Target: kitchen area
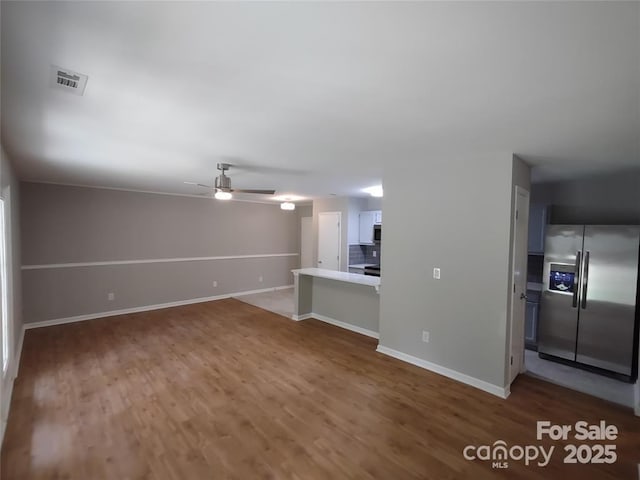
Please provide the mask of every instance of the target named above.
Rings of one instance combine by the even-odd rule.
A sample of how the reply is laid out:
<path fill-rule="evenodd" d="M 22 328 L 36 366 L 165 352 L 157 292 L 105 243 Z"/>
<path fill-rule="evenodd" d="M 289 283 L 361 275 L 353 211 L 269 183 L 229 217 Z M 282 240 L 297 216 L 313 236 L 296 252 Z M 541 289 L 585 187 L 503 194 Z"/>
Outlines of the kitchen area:
<path fill-rule="evenodd" d="M 292 318 L 297 321 L 312 318 L 378 339 L 379 329 L 379 299 L 381 268 L 382 234 L 382 218 L 381 199 L 367 200 L 348 198 L 344 200 L 346 219 L 340 211 L 331 211 L 327 209 L 339 207 L 339 199 L 316 213 L 320 219 L 324 215 L 329 215 L 329 221 L 318 221 L 318 258 L 317 267 L 304 268 L 293 270 L 294 280 L 294 310 Z M 341 246 L 335 249 L 335 242 L 340 243 L 346 237 L 347 241 L 346 248 L 346 268 L 341 268 L 340 256 Z M 336 251 L 338 253 L 336 261 L 331 268 L 326 268 Z M 341 232 L 341 225 L 347 225 L 347 232 Z M 337 232 L 333 231 L 336 219 L 338 224 Z M 373 205 L 380 208 L 375 210 L 366 208 Z"/>
<path fill-rule="evenodd" d="M 348 268 L 350 273 L 360 274 L 380 277 L 381 268 L 380 268 L 382 237 L 382 210 L 374 211 L 363 211 L 358 214 L 358 243 L 349 243 L 349 259 Z"/>
<path fill-rule="evenodd" d="M 299 321 L 311 318 L 372 337 L 377 338 L 379 330 L 379 314 L 382 241 L 382 197 L 341 197 L 314 199 L 313 205 L 299 207 L 300 229 L 300 268 L 292 270 L 294 288 L 283 288 L 276 291 L 258 292 L 235 297 L 239 300 Z"/>
<path fill-rule="evenodd" d="M 545 202 L 531 202 L 529 216 L 529 236 L 525 331 L 525 366 L 527 374 L 628 407 L 634 407 L 638 365 L 638 317 L 640 226 L 633 224 L 635 219 L 622 218 L 603 209 L 566 207 L 562 189 L 556 187 L 556 195 Z"/>

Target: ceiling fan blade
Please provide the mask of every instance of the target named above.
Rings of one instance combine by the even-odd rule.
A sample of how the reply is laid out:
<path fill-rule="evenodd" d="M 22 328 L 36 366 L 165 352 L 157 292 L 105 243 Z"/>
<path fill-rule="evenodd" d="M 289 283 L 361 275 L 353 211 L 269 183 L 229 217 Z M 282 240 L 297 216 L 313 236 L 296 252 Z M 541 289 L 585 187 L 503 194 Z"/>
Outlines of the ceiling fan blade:
<path fill-rule="evenodd" d="M 257 194 L 273 195 L 275 192 L 275 190 L 270 190 L 250 189 L 231 189 L 232 192 L 248 193 Z"/>
<path fill-rule="evenodd" d="M 202 187 L 212 189 L 213 187 L 209 185 L 206 185 L 194 182 L 188 182 L 186 181 L 182 183 L 189 185 L 193 185 Z"/>

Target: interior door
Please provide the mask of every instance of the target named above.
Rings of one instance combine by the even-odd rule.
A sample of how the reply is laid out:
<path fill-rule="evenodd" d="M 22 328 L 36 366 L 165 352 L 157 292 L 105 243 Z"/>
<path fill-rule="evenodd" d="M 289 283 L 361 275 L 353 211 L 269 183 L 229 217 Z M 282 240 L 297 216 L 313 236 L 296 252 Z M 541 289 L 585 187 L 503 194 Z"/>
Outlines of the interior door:
<path fill-rule="evenodd" d="M 511 335 L 510 384 L 522 370 L 524 360 L 525 330 L 524 332 L 526 309 L 527 274 L 527 249 L 528 227 L 529 192 L 519 187 L 515 187 L 514 220 L 514 233 L 512 247 L 513 257 L 512 261 L 513 267 L 512 287 Z"/>
<path fill-rule="evenodd" d="M 341 212 L 321 212 L 318 218 L 318 268 L 322 268 L 332 270 L 340 270 L 341 240 Z"/>
<path fill-rule="evenodd" d="M 312 252 L 313 243 L 312 239 L 313 237 L 312 230 L 312 217 L 301 217 L 301 233 L 300 238 L 301 252 L 300 250 L 301 258 L 301 268 L 313 267 Z"/>
<path fill-rule="evenodd" d="M 545 251 L 543 275 L 543 290 L 541 298 L 539 317 L 538 346 L 539 352 L 575 361 L 575 354 L 578 324 L 578 306 L 580 299 L 580 277 L 583 249 L 584 225 L 548 225 L 545 243 Z"/>
<path fill-rule="evenodd" d="M 585 226 L 584 247 L 583 274 L 576 358 L 579 362 L 630 376 L 632 372 L 635 325 L 635 309 L 638 280 L 638 252 L 640 240 L 640 226 Z"/>

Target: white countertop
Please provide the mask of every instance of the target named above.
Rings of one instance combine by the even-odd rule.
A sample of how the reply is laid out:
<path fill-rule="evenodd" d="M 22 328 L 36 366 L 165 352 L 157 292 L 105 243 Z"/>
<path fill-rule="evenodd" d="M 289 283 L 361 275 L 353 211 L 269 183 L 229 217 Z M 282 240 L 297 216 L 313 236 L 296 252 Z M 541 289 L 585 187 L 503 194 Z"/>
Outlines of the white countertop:
<path fill-rule="evenodd" d="M 365 263 L 363 264 L 354 264 L 348 265 L 348 268 L 352 268 L 363 269 L 370 266 L 379 266 L 376 264 Z"/>
<path fill-rule="evenodd" d="M 363 274 L 350 273 L 338 271 L 316 268 L 305 268 L 301 269 L 292 270 L 293 274 L 298 274 L 330 279 L 350 283 L 358 284 L 367 286 L 378 287 L 380 284 L 380 277 L 361 275 Z"/>

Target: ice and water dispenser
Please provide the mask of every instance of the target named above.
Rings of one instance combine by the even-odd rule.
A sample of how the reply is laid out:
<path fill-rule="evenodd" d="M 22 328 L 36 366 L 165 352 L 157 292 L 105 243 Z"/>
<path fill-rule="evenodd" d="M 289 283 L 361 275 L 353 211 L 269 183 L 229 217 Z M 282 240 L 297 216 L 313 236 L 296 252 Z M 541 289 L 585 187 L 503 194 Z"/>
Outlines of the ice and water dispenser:
<path fill-rule="evenodd" d="M 559 264 L 554 264 L 550 264 L 549 285 L 548 289 L 551 291 L 563 293 L 573 293 L 575 286 L 575 265 Z"/>

